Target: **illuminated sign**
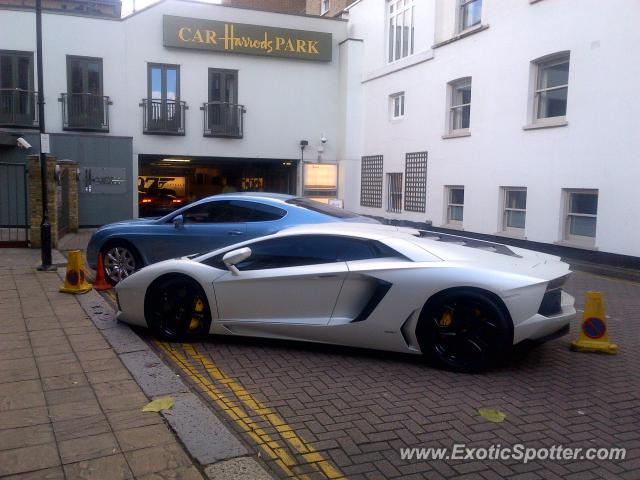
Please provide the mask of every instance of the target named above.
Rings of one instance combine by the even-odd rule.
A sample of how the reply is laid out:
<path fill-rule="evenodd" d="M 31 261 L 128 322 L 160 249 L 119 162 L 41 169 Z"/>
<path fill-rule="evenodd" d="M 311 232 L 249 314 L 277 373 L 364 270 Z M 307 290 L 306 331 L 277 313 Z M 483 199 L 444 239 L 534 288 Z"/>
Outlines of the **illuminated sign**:
<path fill-rule="evenodd" d="M 228 53 L 236 53 L 319 61 L 332 61 L 332 33 L 297 30 L 210 20 L 198 19 L 164 15 L 163 20 L 163 46 L 197 49 Z"/>
<path fill-rule="evenodd" d="M 144 192 L 160 190 L 172 190 L 178 196 L 185 196 L 185 177 L 163 176 L 138 176 L 138 192 Z"/>

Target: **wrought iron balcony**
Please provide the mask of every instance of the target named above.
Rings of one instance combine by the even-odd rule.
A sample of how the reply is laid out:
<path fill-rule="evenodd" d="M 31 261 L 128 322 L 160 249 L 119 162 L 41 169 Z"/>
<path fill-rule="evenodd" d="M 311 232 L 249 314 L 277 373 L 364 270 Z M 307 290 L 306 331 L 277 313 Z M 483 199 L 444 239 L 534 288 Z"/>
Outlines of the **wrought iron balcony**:
<path fill-rule="evenodd" d="M 7 127 L 37 128 L 39 125 L 38 119 L 37 96 L 37 92 L 18 89 L 0 89 L 0 126 Z"/>
<path fill-rule="evenodd" d="M 243 116 L 246 111 L 244 105 L 233 104 L 226 102 L 217 101 L 204 103 L 201 109 L 204 113 L 204 137 L 211 137 L 243 138 Z"/>
<path fill-rule="evenodd" d="M 143 109 L 143 134 L 149 134 L 172 135 L 185 135 L 185 110 L 188 109 L 186 102 L 182 101 L 151 99 L 143 99 L 140 105 Z"/>
<path fill-rule="evenodd" d="M 86 93 L 62 93 L 58 101 L 62 103 L 62 108 L 63 130 L 94 131 L 109 132 L 109 107 L 112 103 L 108 96 L 103 96 Z"/>

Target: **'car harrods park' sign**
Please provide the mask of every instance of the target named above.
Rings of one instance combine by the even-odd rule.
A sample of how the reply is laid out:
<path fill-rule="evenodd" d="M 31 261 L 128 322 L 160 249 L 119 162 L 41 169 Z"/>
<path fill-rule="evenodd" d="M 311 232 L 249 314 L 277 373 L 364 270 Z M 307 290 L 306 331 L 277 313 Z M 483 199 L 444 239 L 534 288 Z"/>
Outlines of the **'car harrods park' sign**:
<path fill-rule="evenodd" d="M 307 31 L 209 20 L 164 15 L 163 20 L 163 46 L 208 50 L 217 52 L 251 54 L 255 55 L 319 61 L 332 61 L 332 33 Z"/>

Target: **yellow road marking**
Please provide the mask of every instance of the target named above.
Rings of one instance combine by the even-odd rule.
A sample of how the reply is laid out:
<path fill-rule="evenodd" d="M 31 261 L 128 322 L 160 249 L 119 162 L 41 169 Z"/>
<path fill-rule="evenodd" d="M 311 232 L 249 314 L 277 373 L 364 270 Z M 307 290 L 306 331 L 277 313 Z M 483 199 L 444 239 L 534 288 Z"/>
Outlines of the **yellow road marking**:
<path fill-rule="evenodd" d="M 221 383 L 225 385 L 235 394 L 237 398 L 257 414 L 262 416 L 268 420 L 276 429 L 279 433 L 288 432 L 287 437 L 283 437 L 304 459 L 305 461 L 324 474 L 327 478 L 332 479 L 344 478 L 344 475 L 329 463 L 324 457 L 295 434 L 294 430 L 286 424 L 282 418 L 269 408 L 256 399 L 237 382 L 225 374 L 208 358 L 199 354 L 190 344 L 183 344 L 182 346 L 187 355 L 198 361 L 200 361 L 210 375 Z"/>
<path fill-rule="evenodd" d="M 256 424 L 243 409 L 235 405 L 232 400 L 226 396 L 208 379 L 201 374 L 187 359 L 164 342 L 154 341 L 195 383 L 199 385 L 208 396 L 217 403 L 219 407 L 251 437 L 266 455 L 272 459 L 287 476 L 306 480 L 310 477 L 304 475 L 297 475 L 293 471 L 298 465 L 283 446 L 260 428 Z"/>

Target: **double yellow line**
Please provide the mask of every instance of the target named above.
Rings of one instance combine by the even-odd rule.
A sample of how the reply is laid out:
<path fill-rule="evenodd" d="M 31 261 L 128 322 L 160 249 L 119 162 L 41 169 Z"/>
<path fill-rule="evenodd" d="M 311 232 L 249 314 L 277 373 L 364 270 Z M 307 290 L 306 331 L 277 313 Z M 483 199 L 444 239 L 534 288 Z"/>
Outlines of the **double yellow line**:
<path fill-rule="evenodd" d="M 206 356 L 201 355 L 190 344 L 182 344 L 183 355 L 169 343 L 158 341 L 153 342 L 210 398 L 258 445 L 264 455 L 273 460 L 287 477 L 310 480 L 306 473 L 310 471 L 328 479 L 346 479 L 343 474 L 311 446 L 299 437 L 293 429 L 275 412 L 255 398 L 238 383 L 223 372 Z M 259 423 L 266 423 L 274 428 L 277 433 L 271 436 L 253 420 L 252 416 L 260 418 Z M 203 368 L 208 375 L 203 375 L 195 365 Z M 252 411 L 254 415 L 247 413 Z"/>

